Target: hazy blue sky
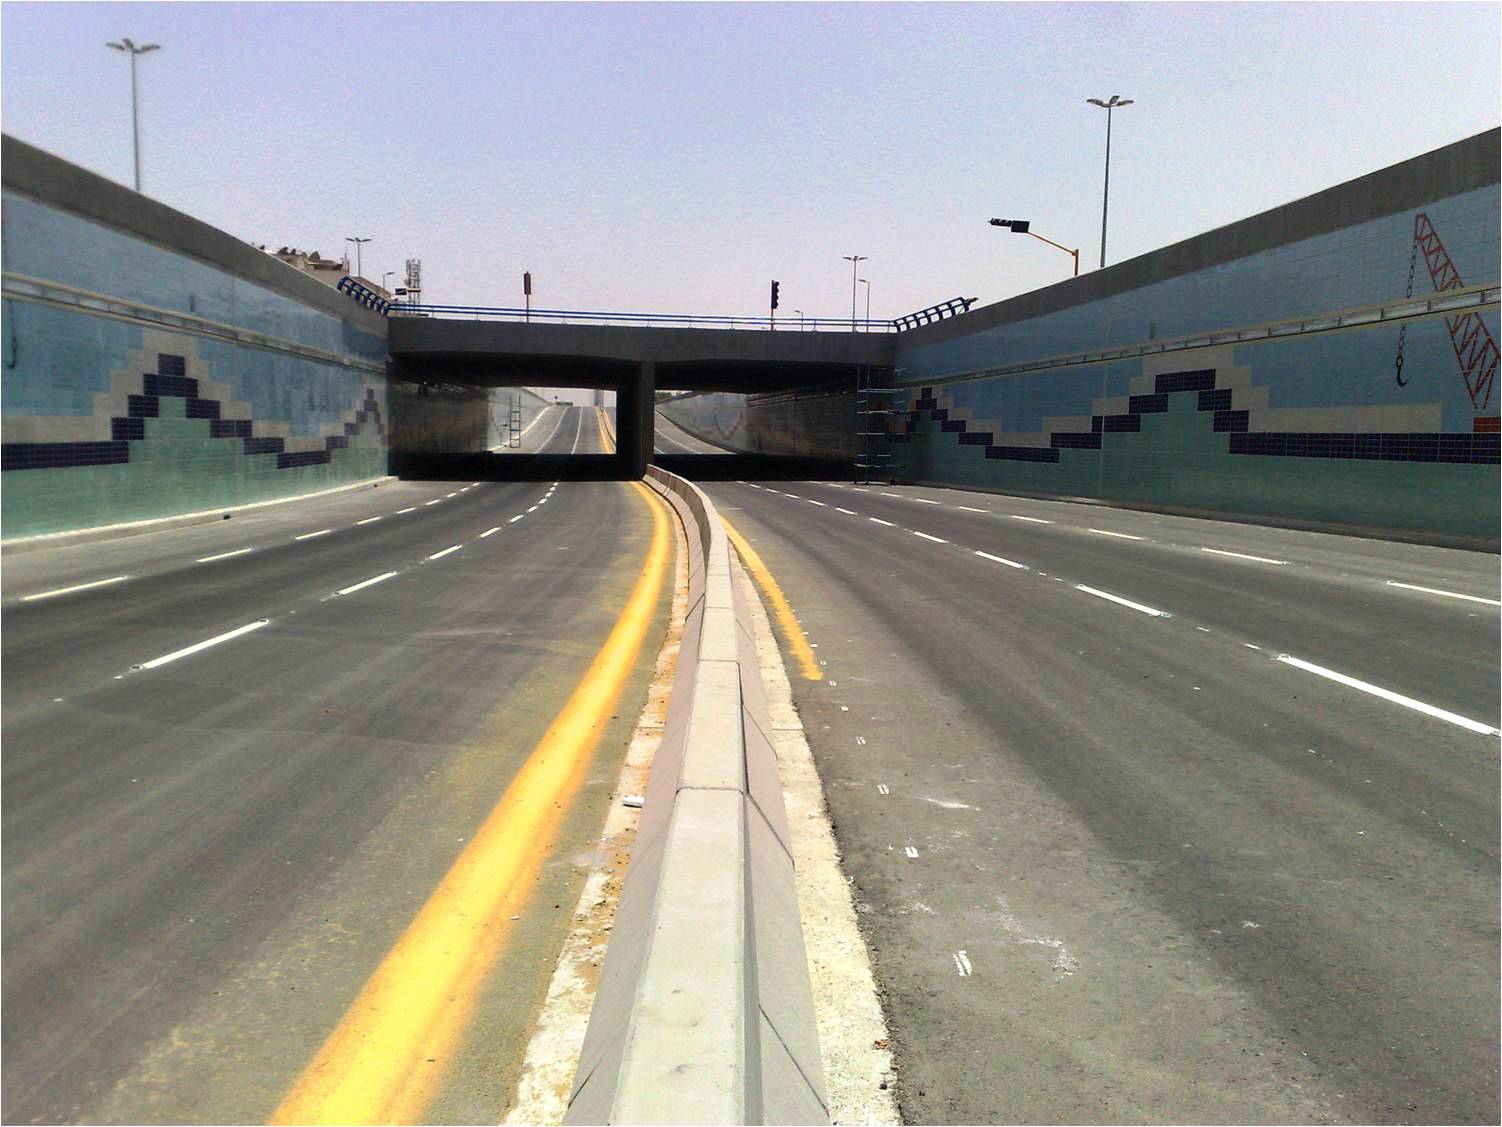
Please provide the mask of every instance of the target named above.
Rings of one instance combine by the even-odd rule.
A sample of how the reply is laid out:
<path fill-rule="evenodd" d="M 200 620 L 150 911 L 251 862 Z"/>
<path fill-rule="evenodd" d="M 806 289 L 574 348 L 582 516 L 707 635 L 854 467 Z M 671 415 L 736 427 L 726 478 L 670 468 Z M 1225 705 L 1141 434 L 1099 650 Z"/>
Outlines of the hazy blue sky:
<path fill-rule="evenodd" d="M 164 46 L 140 62 L 145 192 L 247 240 L 341 254 L 344 235 L 369 235 L 364 273 L 377 279 L 409 256 L 422 257 L 429 301 L 519 305 L 521 271 L 535 273 L 537 306 L 761 314 L 770 278 L 782 281 L 783 314 L 849 315 L 851 254 L 867 254 L 874 316 L 894 316 L 961 294 L 990 302 L 1067 276 L 1069 256 L 985 224 L 990 216 L 1029 218 L 1040 233 L 1081 250 L 1082 270 L 1098 262 L 1105 114 L 1084 101 L 1117 93 L 1137 103 L 1114 115 L 1109 256 L 1114 263 L 1496 126 L 1500 117 L 1498 4 L 481 4 L 3 4 L 3 130 L 128 185 L 131 173 L 128 60 L 104 44 L 121 36 Z"/>

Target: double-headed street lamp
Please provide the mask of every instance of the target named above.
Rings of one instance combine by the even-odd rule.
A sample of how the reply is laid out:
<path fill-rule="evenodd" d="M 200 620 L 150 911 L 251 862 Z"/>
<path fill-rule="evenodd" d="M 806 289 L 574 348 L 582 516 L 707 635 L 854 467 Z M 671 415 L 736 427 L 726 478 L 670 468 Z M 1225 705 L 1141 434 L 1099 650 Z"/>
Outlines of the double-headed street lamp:
<path fill-rule="evenodd" d="M 852 262 L 852 309 L 851 313 L 852 331 L 856 331 L 856 298 L 858 263 L 863 260 L 867 260 L 868 256 L 851 255 L 853 256 L 843 256 L 845 260 Z"/>
<path fill-rule="evenodd" d="M 1115 108 L 1121 108 L 1134 103 L 1132 99 L 1121 99 L 1119 95 L 1113 94 L 1108 101 L 1093 98 L 1087 99 L 1088 103 L 1107 110 L 1108 120 L 1105 167 L 1105 187 L 1104 191 L 1100 261 L 1101 269 L 1105 266 L 1106 231 L 1109 188 L 1109 170 L 1111 127 L 1111 111 Z"/>
<path fill-rule="evenodd" d="M 138 116 L 138 93 L 136 59 L 140 55 L 161 49 L 159 44 L 135 45 L 131 39 L 122 37 L 121 42 L 112 42 L 105 44 L 111 48 L 130 54 L 134 166 L 134 188 L 139 193 L 141 189 L 141 177 Z"/>
<path fill-rule="evenodd" d="M 373 240 L 367 237 L 346 237 L 344 241 L 355 244 L 357 258 L 356 271 L 356 277 L 363 278 L 361 250 L 363 244 Z"/>
<path fill-rule="evenodd" d="M 1030 221 L 992 218 L 989 225 L 1012 229 L 1012 233 L 1025 233 L 1072 255 L 1074 264 L 1074 276 L 1078 277 L 1079 267 L 1079 250 L 1068 248 L 1030 230 Z"/>

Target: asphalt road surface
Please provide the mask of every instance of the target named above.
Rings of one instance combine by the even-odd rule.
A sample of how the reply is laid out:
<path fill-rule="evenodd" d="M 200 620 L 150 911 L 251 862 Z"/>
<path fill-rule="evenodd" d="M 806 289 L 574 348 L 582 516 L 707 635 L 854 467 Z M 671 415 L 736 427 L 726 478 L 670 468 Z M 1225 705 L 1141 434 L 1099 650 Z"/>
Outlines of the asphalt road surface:
<path fill-rule="evenodd" d="M 1495 555 L 944 489 L 765 482 L 705 486 L 726 518 L 751 541 L 794 608 L 824 676 L 794 679 L 794 695 L 818 764 L 885 998 L 907 1122 L 1498 1122 L 1499 582 Z M 680 454 L 696 441 L 659 418 L 662 449 Z"/>
<path fill-rule="evenodd" d="M 6 556 L 3 608 L 4 1121 L 251 1122 L 270 1117 L 475 835 L 584 676 L 640 578 L 656 526 L 650 505 L 625 483 L 399 483 L 240 513 L 228 521 Z M 542 999 L 666 624 L 665 587 L 652 595 L 652 625 L 573 793 L 538 815 L 550 844 L 509 907 L 508 929 L 479 980 L 418 1121 L 499 1121 L 520 1064 L 530 1020 Z M 544 453 L 602 451 L 593 408 L 547 411 L 528 439 Z"/>

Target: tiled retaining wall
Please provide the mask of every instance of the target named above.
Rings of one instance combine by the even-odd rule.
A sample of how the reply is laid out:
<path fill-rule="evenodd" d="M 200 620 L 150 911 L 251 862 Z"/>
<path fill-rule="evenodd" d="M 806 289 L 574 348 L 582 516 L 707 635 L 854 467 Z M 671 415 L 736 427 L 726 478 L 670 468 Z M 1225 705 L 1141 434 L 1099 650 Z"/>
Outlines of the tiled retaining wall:
<path fill-rule="evenodd" d="M 1002 305 L 901 338 L 895 379 L 908 390 L 897 420 L 895 451 L 903 479 L 1290 521 L 1352 526 L 1445 539 L 1495 541 L 1498 535 L 1498 317 L 1495 292 L 1465 312 L 1409 317 L 1333 329 L 1287 324 L 1340 311 L 1359 322 L 1375 308 L 1496 284 L 1500 273 L 1496 132 L 1280 209 L 1271 244 L 1252 250 L 1243 228 L 1270 226 L 1265 215 L 1121 266 L 1144 282 L 1110 293 L 1110 270 L 1095 275 L 1096 297 L 1074 282 L 1019 299 L 1011 317 Z M 1283 335 L 1152 353 L 1165 342 L 1276 323 Z M 1178 274 L 1154 267 L 1154 257 L 1214 258 L 1193 246 L 1202 240 L 1247 250 Z M 1093 363 L 1071 354 L 1120 349 L 1142 355 Z M 1278 239 L 1324 225 L 1322 233 Z M 991 325 L 965 333 L 965 321 Z"/>
<path fill-rule="evenodd" d="M 766 395 L 727 393 L 701 393 L 678 397 L 659 404 L 660 411 L 683 429 L 709 442 L 734 450 L 805 457 L 853 459 L 855 451 L 855 399 L 853 393 L 824 387 Z"/>
<path fill-rule="evenodd" d="M 0 531 L 7 539 L 277 499 L 383 476 L 393 437 L 448 449 L 478 449 L 485 440 L 489 415 L 485 396 L 418 391 L 387 379 L 384 319 L 227 234 L 6 136 L 3 157 L 3 310 L 0 314 L 0 354 L 3 365 L 3 498 Z"/>

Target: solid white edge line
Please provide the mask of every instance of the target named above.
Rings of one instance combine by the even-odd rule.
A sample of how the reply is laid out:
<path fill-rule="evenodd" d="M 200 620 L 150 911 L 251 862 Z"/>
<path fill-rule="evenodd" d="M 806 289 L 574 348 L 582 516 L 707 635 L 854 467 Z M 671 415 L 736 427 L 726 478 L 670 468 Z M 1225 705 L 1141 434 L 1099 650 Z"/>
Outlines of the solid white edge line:
<path fill-rule="evenodd" d="M 1076 589 L 1092 595 L 1127 607 L 1148 615 L 1159 617 L 1170 617 L 1169 613 L 1121 597 L 1104 591 L 1080 584 L 1075 584 Z"/>
<path fill-rule="evenodd" d="M 22 597 L 21 601 L 35 601 L 107 585 L 126 580 L 130 576 L 124 575 L 90 582 Z"/>
<path fill-rule="evenodd" d="M 1051 524 L 1055 522 L 1040 518 L 1036 518 L 1017 514 L 1008 514 L 1013 519 L 1034 523 Z"/>
<path fill-rule="evenodd" d="M 330 533 L 332 529 L 325 529 L 293 537 L 295 541 L 301 541 L 322 536 Z"/>
<path fill-rule="evenodd" d="M 888 527 L 895 527 L 894 523 L 879 518 L 869 517 L 867 519 L 875 523 Z"/>
<path fill-rule="evenodd" d="M 375 517 L 368 518 L 355 522 L 356 525 L 363 525 L 379 521 L 383 519 L 381 516 L 373 516 Z"/>
<path fill-rule="evenodd" d="M 195 562 L 200 563 L 213 562 L 242 555 L 252 552 L 253 549 L 249 547 L 217 554 L 197 559 Z"/>
<path fill-rule="evenodd" d="M 1207 553 L 1282 566 L 1287 564 L 1287 561 L 1268 558 L 1231 551 L 1202 547 L 1201 551 Z"/>
<path fill-rule="evenodd" d="M 1099 534 L 1114 537 L 1140 541 L 1145 539 L 1144 537 L 1135 535 L 1116 532 L 1091 527 L 1088 531 Z"/>
<path fill-rule="evenodd" d="M 262 619 L 198 643 L 151 660 L 141 664 L 138 668 L 144 670 L 153 669 L 261 628 L 269 624 L 270 619 Z"/>
<path fill-rule="evenodd" d="M 374 585 L 399 574 L 395 571 L 390 571 L 339 590 L 334 593 L 340 597 Z"/>
<path fill-rule="evenodd" d="M 839 507 L 836 507 L 836 511 L 848 515 L 859 515 L 859 514 L 851 510 Z"/>
<path fill-rule="evenodd" d="M 495 526 L 482 533 L 479 538 L 487 538 L 500 530 L 500 526 Z"/>
<path fill-rule="evenodd" d="M 974 554 L 991 561 L 996 562 L 1015 569 L 1028 570 L 1027 565 L 1019 563 L 988 553 L 984 551 L 976 550 Z"/>
<path fill-rule="evenodd" d="M 459 544 L 442 550 L 427 557 L 430 560 L 436 560 L 448 555 L 461 549 L 465 545 Z"/>
<path fill-rule="evenodd" d="M 1285 654 L 1279 654 L 1276 659 L 1280 663 L 1287 664 L 1347 686 L 1462 727 L 1479 734 L 1494 736 L 1502 735 L 1502 731 L 1495 727 L 1476 721 L 1360 680 Z"/>
<path fill-rule="evenodd" d="M 1385 583 L 1390 586 L 1406 589 L 1495 606 L 1502 606 L 1502 602 L 1482 597 L 1472 596 L 1465 594 L 1389 580 Z"/>
<path fill-rule="evenodd" d="M 950 543 L 946 540 L 920 531 L 913 530 L 913 535 L 920 537 L 933 542 L 944 544 Z"/>

